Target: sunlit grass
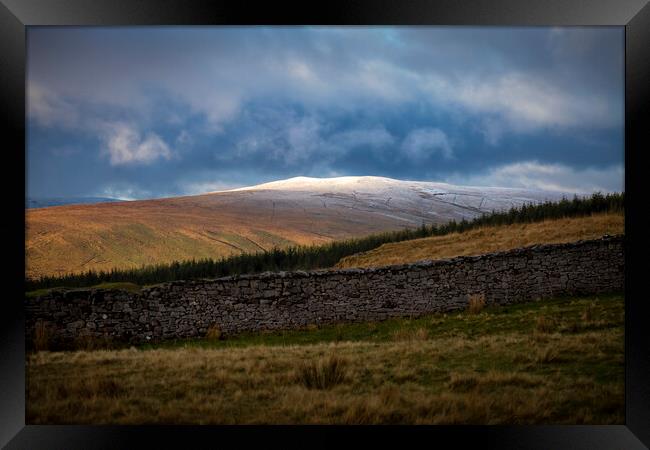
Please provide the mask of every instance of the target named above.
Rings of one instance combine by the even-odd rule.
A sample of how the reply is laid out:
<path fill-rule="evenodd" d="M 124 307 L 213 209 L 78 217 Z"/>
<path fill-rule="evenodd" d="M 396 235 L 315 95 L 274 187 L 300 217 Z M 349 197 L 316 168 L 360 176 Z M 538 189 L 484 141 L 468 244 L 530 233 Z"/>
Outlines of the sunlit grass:
<path fill-rule="evenodd" d="M 624 214 L 602 213 L 583 217 L 557 219 L 540 222 L 493 226 L 488 226 L 464 232 L 386 244 L 370 251 L 349 256 L 338 262 L 337 267 L 343 268 L 358 267 L 373 267 L 396 264 L 403 264 L 428 259 L 438 259 L 469 255 L 476 255 L 512 249 L 531 245 L 551 243 L 560 243 L 599 238 L 606 234 L 624 234 Z"/>

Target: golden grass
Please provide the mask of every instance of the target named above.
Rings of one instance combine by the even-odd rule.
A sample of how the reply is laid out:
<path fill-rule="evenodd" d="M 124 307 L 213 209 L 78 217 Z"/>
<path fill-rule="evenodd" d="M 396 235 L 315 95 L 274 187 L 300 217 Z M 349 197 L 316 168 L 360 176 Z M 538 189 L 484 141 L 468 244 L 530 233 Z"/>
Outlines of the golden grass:
<path fill-rule="evenodd" d="M 345 368 L 348 362 L 333 353 L 326 358 L 321 358 L 317 361 L 307 361 L 302 363 L 298 371 L 297 380 L 309 389 L 329 389 L 343 382 L 345 378 Z"/>
<path fill-rule="evenodd" d="M 206 333 L 206 339 L 211 340 L 218 340 L 222 338 L 222 332 L 218 325 L 213 325 L 208 328 L 208 329 Z"/>
<path fill-rule="evenodd" d="M 593 312 L 594 307 L 593 303 L 589 303 L 585 308 L 583 313 L 581 317 L 581 320 L 585 322 L 592 322 Z"/>
<path fill-rule="evenodd" d="M 280 351 L 267 347 L 256 347 L 243 350 L 158 350 L 143 352 L 132 350 L 68 354 L 40 353 L 29 358 L 28 423 L 117 423 L 121 424 L 166 423 L 226 424 L 243 423 L 421 423 L 444 424 L 471 423 L 623 423 L 623 384 L 597 383 L 591 378 L 553 372 L 550 376 L 530 369 L 524 374 L 516 370 L 491 369 L 487 375 L 472 369 L 471 363 L 451 369 L 437 367 L 437 362 L 456 358 L 461 350 L 468 358 L 484 352 L 499 358 L 510 358 L 503 338 L 461 342 L 451 339 L 437 342 L 425 341 L 413 346 L 406 342 L 386 344 L 379 346 L 362 343 L 346 343 L 284 348 Z M 350 361 L 345 379 L 324 375 L 325 369 L 317 369 L 306 376 L 299 361 L 309 360 L 333 351 Z M 572 349 L 565 336 L 524 359 L 532 369 L 555 362 L 552 356 Z M 522 335 L 508 345 L 535 345 Z M 582 404 L 584 411 L 567 409 L 566 403 Z M 425 382 L 429 377 L 439 381 L 430 386 Z M 608 338 L 615 341 L 622 338 L 614 334 Z M 601 360 L 596 352 L 593 361 Z"/>
<path fill-rule="evenodd" d="M 429 331 L 425 328 L 420 327 L 416 329 L 402 328 L 395 330 L 392 334 L 393 340 L 398 341 L 421 341 L 429 339 Z"/>
<path fill-rule="evenodd" d="M 484 227 L 464 232 L 394 243 L 385 244 L 373 250 L 342 258 L 336 266 L 340 268 L 363 267 L 375 267 L 396 264 L 403 264 L 428 259 L 441 259 L 459 256 L 476 255 L 538 244 L 570 242 L 580 240 L 600 238 L 605 234 L 615 235 L 624 233 L 624 215 L 605 213 L 583 217 L 552 220 L 535 223 L 500 226 Z"/>
<path fill-rule="evenodd" d="M 486 304 L 485 295 L 483 294 L 471 294 L 468 299 L 468 312 L 471 314 L 479 314 L 484 308 Z"/>
<path fill-rule="evenodd" d="M 537 333 L 533 314 L 547 318 L 549 310 L 528 311 L 522 317 L 532 317 L 531 324 L 515 331 L 497 331 L 471 336 L 450 331 L 437 336 L 413 327 L 386 341 L 329 342 L 306 345 L 199 348 L 58 352 L 36 352 L 27 356 L 27 424 L 542 424 L 620 424 L 624 422 L 624 333 L 621 301 L 614 309 L 593 308 L 590 323 L 579 322 L 582 328 L 562 332 L 562 327 Z M 488 320 L 489 312 L 480 315 L 434 316 L 436 325 L 452 319 L 460 324 Z M 565 321 L 564 313 L 552 320 Z"/>
<path fill-rule="evenodd" d="M 225 257 L 243 252 L 248 253 L 296 245 L 322 244 L 333 241 L 401 228 L 401 222 L 397 219 L 331 204 L 326 207 L 318 201 L 310 208 L 298 208 L 291 202 L 275 201 L 271 193 L 231 192 L 185 197 L 85 205 L 73 205 L 27 210 L 25 215 L 26 223 L 26 275 L 34 279 L 44 275 L 59 275 L 84 272 L 90 269 L 101 270 L 137 268 L 142 265 L 164 263 L 182 260 Z"/>
<path fill-rule="evenodd" d="M 35 324 L 33 342 L 33 346 L 35 351 L 43 351 L 49 349 L 52 337 L 52 333 L 49 327 L 45 322 L 40 321 Z"/>
<path fill-rule="evenodd" d="M 537 320 L 536 325 L 536 331 L 540 333 L 548 333 L 552 332 L 554 328 L 554 324 L 553 321 L 546 316 L 544 315 L 540 315 Z"/>

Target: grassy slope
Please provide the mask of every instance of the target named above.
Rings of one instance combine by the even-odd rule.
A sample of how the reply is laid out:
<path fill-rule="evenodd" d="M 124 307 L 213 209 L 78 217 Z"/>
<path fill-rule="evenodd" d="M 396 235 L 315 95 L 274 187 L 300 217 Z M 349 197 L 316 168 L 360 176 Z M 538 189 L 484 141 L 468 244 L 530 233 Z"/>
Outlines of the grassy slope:
<path fill-rule="evenodd" d="M 329 326 L 317 329 L 241 336 L 224 340 L 173 343 L 157 348 L 83 352 L 40 352 L 27 357 L 27 423 L 398 423 L 624 423 L 624 303 L 621 295 L 596 298 L 561 299 L 499 308 L 489 308 L 477 315 L 458 313 L 372 323 Z M 305 368 L 326 356 L 343 365 L 343 381 L 328 389 L 311 389 L 305 386 Z M 324 377 L 330 372 L 315 370 Z"/>
<path fill-rule="evenodd" d="M 537 244 L 570 242 L 585 239 L 596 239 L 607 233 L 611 235 L 624 233 L 624 215 L 608 213 L 582 217 L 549 220 L 541 222 L 487 227 L 464 232 L 394 243 L 385 244 L 373 250 L 343 258 L 336 266 L 341 268 L 358 267 L 371 267 L 412 262 L 427 259 L 438 259 L 464 255 L 476 255 Z"/>
<path fill-rule="evenodd" d="M 242 253 L 252 253 L 266 249 L 296 245 L 320 244 L 342 239 L 402 228 L 399 220 L 358 210 L 332 207 L 300 208 L 288 201 L 271 201 L 269 197 L 258 198 L 245 191 L 140 201 L 66 206 L 26 210 L 26 275 L 32 279 L 45 275 L 58 275 L 116 268 L 136 268 L 143 265 L 204 258 L 219 258 Z"/>

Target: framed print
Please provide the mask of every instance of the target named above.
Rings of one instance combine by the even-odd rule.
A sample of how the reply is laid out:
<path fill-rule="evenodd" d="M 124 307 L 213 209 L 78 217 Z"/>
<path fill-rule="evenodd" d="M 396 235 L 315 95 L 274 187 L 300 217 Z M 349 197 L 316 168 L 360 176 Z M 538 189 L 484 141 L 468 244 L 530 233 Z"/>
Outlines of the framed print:
<path fill-rule="evenodd" d="M 5 184 L 8 263 L 4 321 L 2 442 L 7 448 L 177 446 L 198 439 L 284 438 L 276 433 L 299 433 L 333 443 L 352 432 L 400 442 L 411 437 L 511 448 L 643 448 L 648 445 L 648 354 L 642 279 L 643 145 L 647 137 L 649 8 L 646 1 L 581 3 L 483 2 L 329 3 L 310 8 L 199 2 L 2 1 L 2 113 L 12 145 Z"/>

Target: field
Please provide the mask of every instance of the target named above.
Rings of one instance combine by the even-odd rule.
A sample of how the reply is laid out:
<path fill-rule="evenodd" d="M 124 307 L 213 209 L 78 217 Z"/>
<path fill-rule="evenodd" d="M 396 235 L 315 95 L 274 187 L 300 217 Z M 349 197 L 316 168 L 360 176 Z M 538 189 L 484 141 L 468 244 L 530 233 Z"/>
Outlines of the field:
<path fill-rule="evenodd" d="M 385 244 L 373 250 L 344 258 L 335 266 L 340 268 L 361 267 L 373 267 L 414 262 L 426 259 L 438 259 L 469 255 L 477 255 L 538 244 L 561 243 L 600 238 L 605 234 L 624 234 L 624 215 L 620 213 L 603 213 L 582 217 L 567 218 L 528 223 L 485 227 L 464 232 Z"/>
<path fill-rule="evenodd" d="M 292 331 L 168 343 L 157 347 L 67 352 L 40 352 L 27 355 L 27 424 L 190 424 L 277 423 L 488 424 L 624 424 L 624 301 L 621 295 L 582 298 L 564 298 L 505 307 L 477 308 L 472 314 L 468 311 L 373 323 L 337 325 Z"/>

